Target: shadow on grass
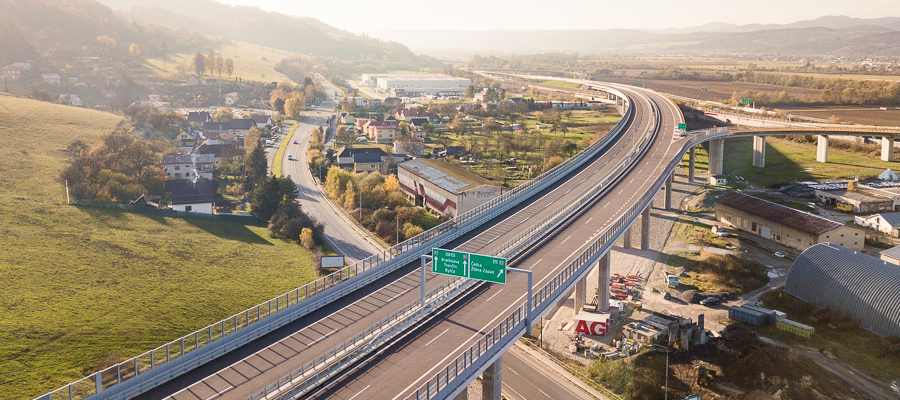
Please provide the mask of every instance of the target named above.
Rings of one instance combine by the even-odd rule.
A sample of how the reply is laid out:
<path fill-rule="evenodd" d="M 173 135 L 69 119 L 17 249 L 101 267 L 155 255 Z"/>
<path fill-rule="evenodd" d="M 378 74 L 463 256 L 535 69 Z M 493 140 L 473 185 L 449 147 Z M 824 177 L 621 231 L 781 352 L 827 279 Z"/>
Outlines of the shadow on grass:
<path fill-rule="evenodd" d="M 235 222 L 209 221 L 204 219 L 184 218 L 183 220 L 188 224 L 205 231 L 219 238 L 238 241 L 250 244 L 271 245 L 275 245 L 248 228 L 247 225 Z"/>

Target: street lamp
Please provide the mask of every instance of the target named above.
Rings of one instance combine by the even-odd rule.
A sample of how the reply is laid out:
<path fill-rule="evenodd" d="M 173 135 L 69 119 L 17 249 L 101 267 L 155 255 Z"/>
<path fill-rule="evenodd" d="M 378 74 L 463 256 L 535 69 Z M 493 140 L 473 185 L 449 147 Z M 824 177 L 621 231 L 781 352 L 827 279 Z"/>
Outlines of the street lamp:
<path fill-rule="evenodd" d="M 668 347 L 660 346 L 662 345 L 652 344 L 648 344 L 648 346 L 653 347 L 658 347 L 664 349 L 666 352 L 666 361 L 665 394 L 665 400 L 667 400 L 668 390 L 668 369 L 669 351 Z"/>

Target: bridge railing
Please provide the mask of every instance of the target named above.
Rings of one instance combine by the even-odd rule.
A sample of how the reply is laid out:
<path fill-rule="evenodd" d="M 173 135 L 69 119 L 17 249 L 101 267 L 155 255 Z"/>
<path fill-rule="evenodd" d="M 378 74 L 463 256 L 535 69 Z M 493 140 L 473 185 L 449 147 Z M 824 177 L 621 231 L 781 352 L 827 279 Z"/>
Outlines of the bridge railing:
<path fill-rule="evenodd" d="M 315 362 L 304 366 L 268 385 L 247 400 L 254 400 L 276 398 L 292 398 L 303 395 L 316 386 L 319 382 L 336 374 L 354 361 L 363 357 L 383 343 L 401 333 L 411 325 L 424 319 L 434 311 L 453 300 L 457 294 L 479 283 L 468 279 L 452 278 L 442 284 L 453 288 L 450 294 L 434 299 L 428 294 L 425 308 L 417 300 L 402 308 L 408 311 L 404 319 L 389 318 L 368 328 L 361 334 L 318 357 Z M 658 118 L 652 113 L 652 119 L 647 129 L 636 142 L 630 153 L 594 185 L 584 190 L 576 199 L 516 237 L 492 251 L 491 255 L 512 258 L 524 251 L 532 243 L 563 222 L 605 189 L 618 171 L 634 161 L 656 133 L 658 126 Z M 394 326 L 389 326 L 386 322 L 393 322 Z"/>
<path fill-rule="evenodd" d="M 93 396 L 97 398 L 125 398 L 143 392 L 247 343 L 315 310 L 413 261 L 420 255 L 453 240 L 521 203 L 579 167 L 623 132 L 634 114 L 633 107 L 628 107 L 623 117 L 606 136 L 565 161 L 535 178 L 473 209 L 388 249 L 222 320 L 149 351 L 49 392 L 36 398 L 42 400 L 63 399 L 78 400 Z M 609 89 L 624 97 L 624 93 Z"/>

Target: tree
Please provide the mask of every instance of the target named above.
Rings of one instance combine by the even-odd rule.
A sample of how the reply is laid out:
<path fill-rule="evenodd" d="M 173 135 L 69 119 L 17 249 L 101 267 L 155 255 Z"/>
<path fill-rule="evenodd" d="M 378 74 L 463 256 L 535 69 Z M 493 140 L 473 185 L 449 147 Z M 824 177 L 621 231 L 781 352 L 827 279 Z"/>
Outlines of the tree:
<path fill-rule="evenodd" d="M 224 61 L 224 65 L 226 73 L 228 74 L 229 78 L 231 77 L 234 71 L 234 61 L 230 58 L 226 58 Z"/>
<path fill-rule="evenodd" d="M 306 100 L 303 94 L 296 91 L 291 93 L 291 97 L 285 102 L 284 107 L 284 113 L 287 118 L 291 118 L 295 119 L 299 117 L 301 112 L 305 110 L 306 104 L 305 106 Z"/>
<path fill-rule="evenodd" d="M 353 177 L 350 172 L 342 170 L 342 169 L 336 166 L 332 166 L 328 171 L 326 179 L 326 190 L 330 198 L 334 200 L 343 200 L 343 196 L 349 184 L 353 181 Z"/>
<path fill-rule="evenodd" d="M 310 249 L 315 245 L 313 234 L 313 231 L 309 228 L 303 228 L 300 235 L 300 242 L 305 248 Z"/>
<path fill-rule="evenodd" d="M 206 59 L 202 52 L 198 52 L 194 55 L 193 62 L 193 66 L 195 75 L 199 76 L 203 76 L 204 72 L 206 68 Z"/>
<path fill-rule="evenodd" d="M 215 111 L 212 116 L 212 119 L 217 122 L 226 122 L 230 121 L 234 118 L 233 109 L 226 107 L 224 108 L 220 108 Z"/>
<path fill-rule="evenodd" d="M 216 68 L 217 64 L 216 60 L 216 56 L 213 50 L 210 50 L 210 51 L 206 57 L 205 63 L 206 69 L 208 72 L 211 77 Z"/>
<path fill-rule="evenodd" d="M 402 227 L 403 236 L 407 239 L 414 237 L 420 234 L 424 231 L 422 227 L 415 225 L 411 223 L 405 223 Z"/>
<path fill-rule="evenodd" d="M 136 58 L 140 57 L 141 52 L 139 47 L 136 43 L 132 43 L 129 48 L 129 53 L 132 57 Z"/>
<path fill-rule="evenodd" d="M 117 46 L 116 40 L 110 37 L 101 35 L 97 37 L 97 41 L 99 44 L 112 50 L 114 50 Z"/>
<path fill-rule="evenodd" d="M 356 138 L 356 134 L 351 130 L 346 129 L 343 125 L 337 127 L 337 131 L 335 135 L 335 140 L 339 146 L 343 146 L 350 147 L 355 143 Z"/>
<path fill-rule="evenodd" d="M 269 221 L 274 216 L 281 206 L 289 206 L 294 203 L 294 183 L 288 178 L 281 178 L 272 176 L 259 182 L 258 186 L 254 191 L 251 206 L 251 213 L 264 221 Z"/>
<path fill-rule="evenodd" d="M 382 185 L 384 190 L 387 192 L 391 192 L 397 190 L 399 187 L 399 181 L 396 175 L 392 174 L 387 177 Z"/>
<path fill-rule="evenodd" d="M 221 77 L 223 70 L 225 70 L 225 63 L 224 59 L 220 56 L 216 56 L 216 62 L 215 66 L 217 73 L 218 77 Z"/>
<path fill-rule="evenodd" d="M 258 186 L 259 182 L 263 181 L 268 174 L 268 165 L 266 156 L 261 146 L 257 145 L 247 158 L 246 169 L 245 191 L 247 192 L 251 191 Z"/>

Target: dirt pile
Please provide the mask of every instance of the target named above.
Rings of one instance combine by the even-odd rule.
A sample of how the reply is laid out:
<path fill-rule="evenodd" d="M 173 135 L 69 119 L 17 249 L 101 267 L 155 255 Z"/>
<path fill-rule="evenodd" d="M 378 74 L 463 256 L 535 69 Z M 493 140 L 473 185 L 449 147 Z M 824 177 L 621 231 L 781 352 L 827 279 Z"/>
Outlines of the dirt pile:
<path fill-rule="evenodd" d="M 743 398 L 752 399 L 762 398 L 807 400 L 830 399 L 845 399 L 858 398 L 857 394 L 851 393 L 844 382 L 818 365 L 809 358 L 790 349 L 763 346 L 751 351 L 745 356 L 725 368 L 726 375 L 735 385 L 748 391 Z M 762 391 L 772 397 L 760 397 Z"/>

